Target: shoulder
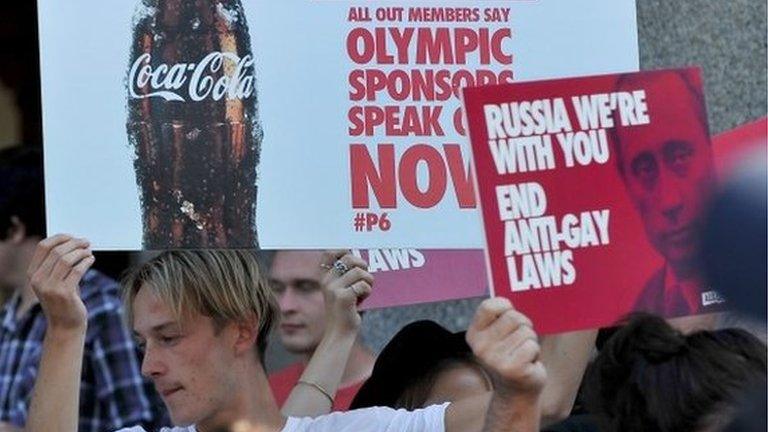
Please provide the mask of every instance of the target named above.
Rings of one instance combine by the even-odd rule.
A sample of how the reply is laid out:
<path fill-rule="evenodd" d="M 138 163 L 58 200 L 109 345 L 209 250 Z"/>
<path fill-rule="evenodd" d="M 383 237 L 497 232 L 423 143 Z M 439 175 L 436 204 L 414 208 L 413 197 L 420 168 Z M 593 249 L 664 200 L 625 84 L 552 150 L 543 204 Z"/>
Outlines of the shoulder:
<path fill-rule="evenodd" d="M 307 431 L 318 432 L 436 432 L 443 432 L 445 428 L 445 413 L 448 403 L 440 404 L 412 411 L 401 409 L 396 410 L 388 407 L 373 407 L 343 412 L 337 412 L 314 418 L 290 418 L 283 432 L 303 432 Z"/>

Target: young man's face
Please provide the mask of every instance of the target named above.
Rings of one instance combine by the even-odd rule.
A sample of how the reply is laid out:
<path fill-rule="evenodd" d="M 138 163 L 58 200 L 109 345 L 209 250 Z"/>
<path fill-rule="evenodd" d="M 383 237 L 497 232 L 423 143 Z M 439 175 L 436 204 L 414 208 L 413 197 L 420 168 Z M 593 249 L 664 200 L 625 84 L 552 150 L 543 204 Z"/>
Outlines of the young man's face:
<path fill-rule="evenodd" d="M 323 295 L 318 278 L 322 253 L 313 251 L 281 251 L 276 254 L 271 269 L 270 282 L 279 304 L 281 315 L 279 334 L 282 343 L 289 351 L 299 354 L 310 354 L 317 346 L 322 338 L 325 327 L 325 305 Z"/>
<path fill-rule="evenodd" d="M 232 330 L 229 325 L 217 331 L 211 319 L 200 314 L 191 315 L 181 323 L 176 320 L 168 306 L 150 289 L 142 287 L 136 295 L 133 306 L 133 330 L 144 351 L 141 373 L 151 379 L 167 407 L 174 425 L 193 425 L 218 424 L 217 418 L 230 409 L 236 392 L 237 377 L 231 371 L 234 358 Z"/>
<path fill-rule="evenodd" d="M 705 199 L 714 179 L 711 151 L 705 127 L 700 121 L 694 121 L 696 110 L 693 97 L 664 98 L 672 90 L 686 91 L 686 87 L 681 78 L 674 74 L 668 74 L 645 86 L 651 123 L 646 126 L 639 126 L 618 130 L 621 149 L 621 163 L 628 192 L 640 214 L 649 240 L 658 251 L 672 264 L 690 262 L 696 251 L 696 233 L 700 224 Z"/>

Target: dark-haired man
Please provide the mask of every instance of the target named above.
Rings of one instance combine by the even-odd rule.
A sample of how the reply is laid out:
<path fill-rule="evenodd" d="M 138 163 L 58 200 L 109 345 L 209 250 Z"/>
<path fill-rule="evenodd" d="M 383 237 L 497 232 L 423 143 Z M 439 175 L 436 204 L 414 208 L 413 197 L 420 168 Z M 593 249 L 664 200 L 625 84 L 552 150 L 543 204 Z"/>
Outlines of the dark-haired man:
<path fill-rule="evenodd" d="M 25 427 L 29 419 L 28 410 L 39 365 L 44 337 L 47 330 L 47 320 L 26 274 L 38 242 L 43 238 L 45 229 L 43 205 L 42 162 L 39 151 L 29 148 L 19 147 L 0 151 L 0 290 L 6 301 L 0 313 L 0 430 L 12 430 Z M 122 320 L 122 310 L 117 282 L 94 270 L 89 270 L 83 277 L 79 287 L 82 298 L 87 307 L 88 331 L 86 335 L 82 372 L 79 376 L 80 402 L 78 429 L 83 432 L 100 432 L 134 424 L 144 424 L 152 427 L 165 423 L 165 412 L 155 392 L 139 372 L 140 360 L 135 346 Z M 82 241 L 83 248 L 87 248 L 87 242 Z"/>

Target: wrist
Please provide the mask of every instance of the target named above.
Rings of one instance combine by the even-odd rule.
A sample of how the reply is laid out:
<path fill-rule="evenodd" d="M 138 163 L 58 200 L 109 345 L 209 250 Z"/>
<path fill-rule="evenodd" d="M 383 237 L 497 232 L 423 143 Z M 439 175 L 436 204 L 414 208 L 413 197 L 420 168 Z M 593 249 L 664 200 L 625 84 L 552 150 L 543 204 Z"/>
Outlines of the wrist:
<path fill-rule="evenodd" d="M 342 322 L 330 320 L 327 324 L 323 336 L 337 338 L 350 338 L 348 337 L 356 338 L 360 329 L 360 322 L 340 321 Z"/>
<path fill-rule="evenodd" d="M 349 342 L 354 342 L 357 338 L 359 331 L 359 327 L 354 327 L 339 325 L 328 325 L 324 331 L 322 340 L 330 343 L 339 344 L 343 344 Z"/>
<path fill-rule="evenodd" d="M 499 417 L 503 418 L 505 423 L 512 424 L 516 426 L 515 430 L 539 430 L 541 413 L 540 398 L 540 393 L 522 392 L 517 392 L 514 390 L 509 390 L 500 392 L 495 390 L 491 402 L 491 406 L 493 411 L 498 413 Z"/>
<path fill-rule="evenodd" d="M 516 386 L 512 386 L 504 383 L 494 382 L 494 392 L 495 396 L 501 399 L 518 401 L 523 404 L 530 405 L 538 403 L 543 389 L 538 387 L 532 388 L 528 388 Z"/>
<path fill-rule="evenodd" d="M 68 342 L 82 338 L 85 336 L 87 329 L 87 321 L 81 321 L 83 322 L 58 323 L 54 322 L 48 324 L 45 337 L 58 342 Z"/>

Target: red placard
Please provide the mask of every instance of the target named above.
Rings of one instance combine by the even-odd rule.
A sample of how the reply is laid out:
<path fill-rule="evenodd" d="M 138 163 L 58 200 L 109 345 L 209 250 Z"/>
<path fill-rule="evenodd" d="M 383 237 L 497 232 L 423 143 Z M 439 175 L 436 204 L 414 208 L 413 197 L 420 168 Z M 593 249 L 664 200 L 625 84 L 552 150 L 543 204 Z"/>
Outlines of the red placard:
<path fill-rule="evenodd" d="M 464 89 L 464 104 L 471 139 L 478 194 L 485 229 L 486 249 L 492 293 L 511 298 L 517 307 L 532 318 L 541 334 L 609 325 L 632 310 L 645 310 L 669 317 L 701 313 L 723 308 L 723 298 L 701 284 L 701 274 L 695 263 L 702 212 L 716 178 L 699 70 L 691 68 L 520 83 Z"/>

